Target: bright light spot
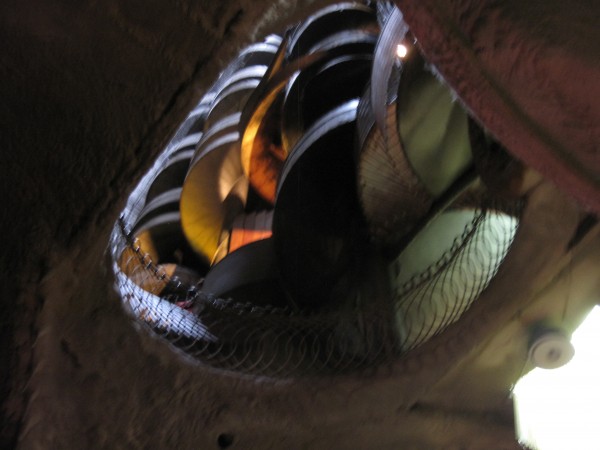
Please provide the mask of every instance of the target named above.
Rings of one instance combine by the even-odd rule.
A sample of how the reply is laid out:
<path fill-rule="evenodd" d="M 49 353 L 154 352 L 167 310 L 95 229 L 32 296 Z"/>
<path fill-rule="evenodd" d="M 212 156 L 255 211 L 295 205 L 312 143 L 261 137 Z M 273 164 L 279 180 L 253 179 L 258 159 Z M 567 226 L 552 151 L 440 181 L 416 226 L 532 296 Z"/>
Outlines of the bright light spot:
<path fill-rule="evenodd" d="M 535 369 L 521 379 L 514 388 L 514 397 L 517 434 L 520 442 L 538 450 L 563 450 L 567 449 L 588 450 L 598 450 L 600 443 L 600 307 L 596 306 L 573 335 L 572 342 L 576 350 L 575 355 L 569 364 L 555 370 Z"/>
<path fill-rule="evenodd" d="M 396 51 L 396 55 L 400 58 L 404 58 L 406 56 L 408 52 L 408 48 L 403 44 L 398 44 L 397 47 Z"/>

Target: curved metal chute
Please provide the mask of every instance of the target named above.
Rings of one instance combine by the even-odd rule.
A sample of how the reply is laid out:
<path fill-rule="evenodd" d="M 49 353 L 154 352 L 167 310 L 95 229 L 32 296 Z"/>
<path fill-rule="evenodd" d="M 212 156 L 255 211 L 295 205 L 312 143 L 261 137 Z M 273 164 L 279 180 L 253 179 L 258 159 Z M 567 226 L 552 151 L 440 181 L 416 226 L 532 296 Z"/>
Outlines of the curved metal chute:
<path fill-rule="evenodd" d="M 243 246 L 230 253 L 210 269 L 205 279 L 202 287 L 203 291 L 216 296 L 227 297 L 231 296 L 240 302 L 251 302 L 256 305 L 286 306 L 286 299 L 279 282 L 273 242 L 272 237 L 256 241 Z"/>
<path fill-rule="evenodd" d="M 329 6 L 318 11 L 304 21 L 294 30 L 287 53 L 287 57 L 291 60 L 305 54 L 315 51 L 315 47 L 319 42 L 336 33 L 351 29 L 358 30 L 372 30 L 377 34 L 378 28 L 375 12 L 371 7 L 361 3 L 346 2 Z"/>
<path fill-rule="evenodd" d="M 471 148 L 469 138 L 467 114 L 463 107 L 452 95 L 451 91 L 427 68 L 424 60 L 418 52 L 414 52 L 410 59 L 405 62 L 400 80 L 397 111 L 399 132 L 404 150 L 411 165 L 427 189 L 434 197 L 438 197 L 450 187 L 459 176 L 471 166 L 472 160 Z"/>
<path fill-rule="evenodd" d="M 329 59 L 302 72 L 289 83 L 286 94 L 283 112 L 282 131 L 283 146 L 289 152 L 298 141 L 306 130 L 321 116 L 337 106 L 349 100 L 360 97 L 369 78 L 369 74 L 372 63 L 372 56 L 368 53 L 360 53 L 344 55 Z"/>
<path fill-rule="evenodd" d="M 345 296 L 342 278 L 346 270 L 350 267 L 360 245 L 362 225 L 355 193 L 355 178 L 353 158 L 354 130 L 358 100 L 353 100 L 338 107 L 324 116 L 307 131 L 287 159 L 283 169 L 274 208 L 273 231 L 280 275 L 286 289 L 296 304 L 313 307 L 331 305 Z"/>
<path fill-rule="evenodd" d="M 144 204 L 137 216 L 131 230 L 131 237 L 135 243 L 137 252 L 126 249 L 120 257 L 120 267 L 129 278 L 142 289 L 156 295 L 168 295 L 181 294 L 180 287 L 184 284 L 194 284 L 200 280 L 201 274 L 206 271 L 206 267 L 195 255 L 184 236 L 181 228 L 179 208 L 181 189 L 195 145 L 201 137 L 201 133 L 191 133 L 190 128 L 199 121 L 203 120 L 202 108 L 184 123 L 168 148 L 168 154 L 161 168 L 148 187 L 144 197 Z M 147 266 L 150 262 L 157 272 L 161 272 L 162 276 L 152 276 Z"/>
<path fill-rule="evenodd" d="M 168 159 L 165 166 L 153 181 L 146 195 L 146 204 L 158 196 L 167 191 L 181 187 L 185 178 L 193 152 L 192 150 L 178 152 Z"/>
<path fill-rule="evenodd" d="M 289 94 L 290 88 L 285 86 L 299 85 L 298 81 L 316 76 L 324 79 L 324 73 L 331 73 L 330 67 L 342 64 L 342 60 L 354 57 L 357 61 L 362 57 L 370 67 L 370 58 L 377 34 L 372 30 L 346 30 L 326 35 L 304 54 L 288 54 L 289 46 L 293 44 L 293 39 L 300 39 L 303 33 L 309 33 L 311 27 L 286 35 L 275 58 L 260 84 L 247 102 L 242 121 L 243 138 L 242 143 L 242 160 L 245 171 L 254 189 L 270 204 L 274 203 L 277 180 L 283 163 L 293 145 L 290 136 L 292 130 L 298 130 L 297 117 L 289 118 L 301 103 L 320 110 L 314 114 L 320 115 L 344 101 L 357 96 L 367 77 L 360 81 L 356 75 L 356 66 L 346 73 L 338 69 L 338 74 L 345 73 L 344 80 L 337 80 L 336 87 L 347 86 L 347 90 L 334 89 L 317 80 L 312 84 L 340 95 L 329 95 L 333 100 L 327 103 L 322 96 L 310 99 L 290 98 Z M 346 94 L 348 90 L 354 90 L 353 95 Z M 294 143 L 299 137 L 294 134 Z M 285 87 L 286 93 L 281 93 Z"/>
<path fill-rule="evenodd" d="M 186 237 L 195 251 L 209 262 L 213 262 L 222 241 L 221 234 L 228 225 L 225 221 L 228 217 L 232 220 L 244 207 L 247 194 L 247 181 L 243 171 L 240 156 L 240 139 L 238 128 L 240 114 L 236 113 L 225 118 L 213 126 L 199 144 L 183 186 L 180 205 L 182 226 Z"/>
<path fill-rule="evenodd" d="M 473 179 L 472 158 L 467 114 L 459 103 L 454 100 L 450 91 L 427 68 L 416 46 L 409 44 L 408 29 L 399 10 L 395 9 L 386 20 L 375 51 L 370 90 L 362 97 L 359 118 L 359 127 L 361 135 L 361 152 L 359 156 L 359 192 L 363 209 L 375 240 L 395 250 L 399 248 L 398 243 L 410 239 L 409 232 L 423 225 L 427 218 L 449 204 L 457 192 L 469 185 L 468 181 Z M 395 55 L 396 47 L 401 41 L 410 47 L 406 58 L 401 59 Z"/>
<path fill-rule="evenodd" d="M 350 99 L 359 97 L 368 78 L 362 71 L 371 67 L 372 57 L 379 32 L 375 11 L 367 5 L 355 3 L 343 3 L 322 9 L 309 18 L 294 31 L 289 43 L 288 58 L 295 58 L 313 53 L 323 53 L 323 58 L 296 75 L 287 86 L 283 109 L 282 140 L 284 151 L 289 153 L 306 129 L 319 117 L 334 107 Z M 336 74 L 342 78 L 336 80 L 331 74 Z"/>

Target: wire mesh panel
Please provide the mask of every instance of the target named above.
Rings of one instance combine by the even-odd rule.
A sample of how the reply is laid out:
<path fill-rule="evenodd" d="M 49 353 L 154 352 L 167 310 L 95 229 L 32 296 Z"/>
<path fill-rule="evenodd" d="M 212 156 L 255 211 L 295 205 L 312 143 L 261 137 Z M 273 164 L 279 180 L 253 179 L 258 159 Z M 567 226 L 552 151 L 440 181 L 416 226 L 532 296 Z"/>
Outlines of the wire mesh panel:
<path fill-rule="evenodd" d="M 121 222 L 113 234 L 113 249 L 127 247 L 131 249 L 130 257 L 138 260 L 135 284 L 115 263 L 116 282 L 124 304 L 134 317 L 174 345 L 206 364 L 217 368 L 261 375 L 278 376 L 336 373 L 368 367 L 394 357 L 397 351 L 393 330 L 386 325 L 390 318 L 374 312 L 365 313 L 358 309 L 314 313 L 286 307 L 280 308 L 237 302 L 233 299 L 218 298 L 172 279 L 153 264 L 128 235 Z M 159 285 L 165 290 L 184 292 L 186 294 L 156 295 L 139 286 Z"/>
<path fill-rule="evenodd" d="M 392 264 L 396 321 L 402 350 L 409 350 L 444 330 L 448 325 L 456 321 L 479 296 L 493 278 L 506 255 L 514 238 L 519 223 L 516 217 L 494 209 L 448 211 L 422 232 Z M 429 260 L 429 265 L 424 265 Z"/>
<path fill-rule="evenodd" d="M 397 286 L 392 294 L 393 322 L 388 310 L 374 310 L 357 305 L 344 311 L 307 312 L 288 307 L 278 308 L 238 302 L 231 298 L 218 298 L 168 276 L 149 260 L 129 238 L 123 221 L 116 227 L 113 236 L 113 249 L 127 247 L 133 250 L 130 257 L 139 261 L 135 283 L 115 265 L 116 279 L 123 301 L 132 314 L 153 331 L 205 364 L 221 369 L 271 376 L 295 376 L 313 374 L 332 374 L 368 368 L 400 357 L 405 352 L 416 347 L 458 319 L 481 293 L 496 273 L 512 242 L 519 221 L 514 217 L 493 209 L 482 209 L 475 212 L 461 233 L 435 262 L 404 280 L 400 266 L 402 259 L 392 262 L 392 282 Z M 171 295 L 155 295 L 139 287 L 140 277 L 150 281 L 141 285 L 161 285 L 165 292 L 179 292 Z"/>

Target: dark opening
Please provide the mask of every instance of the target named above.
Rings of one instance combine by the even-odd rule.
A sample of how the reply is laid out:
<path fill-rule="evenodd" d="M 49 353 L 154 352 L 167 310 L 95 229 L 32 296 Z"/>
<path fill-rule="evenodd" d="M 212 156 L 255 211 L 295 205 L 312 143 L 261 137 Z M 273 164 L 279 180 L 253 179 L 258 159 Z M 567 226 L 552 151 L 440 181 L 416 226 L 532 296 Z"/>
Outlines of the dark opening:
<path fill-rule="evenodd" d="M 222 449 L 228 448 L 233 444 L 234 440 L 234 434 L 224 433 L 218 436 L 217 441 L 219 448 Z"/>

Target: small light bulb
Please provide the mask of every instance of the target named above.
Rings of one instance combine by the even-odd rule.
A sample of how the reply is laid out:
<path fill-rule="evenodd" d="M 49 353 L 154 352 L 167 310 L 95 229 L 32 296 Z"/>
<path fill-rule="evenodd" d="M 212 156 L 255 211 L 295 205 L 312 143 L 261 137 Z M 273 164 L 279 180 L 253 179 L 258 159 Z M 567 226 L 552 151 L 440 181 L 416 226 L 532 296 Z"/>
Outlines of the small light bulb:
<path fill-rule="evenodd" d="M 406 56 L 408 52 L 408 48 L 403 44 L 398 44 L 397 47 L 396 51 L 396 55 L 400 58 L 404 58 Z"/>

